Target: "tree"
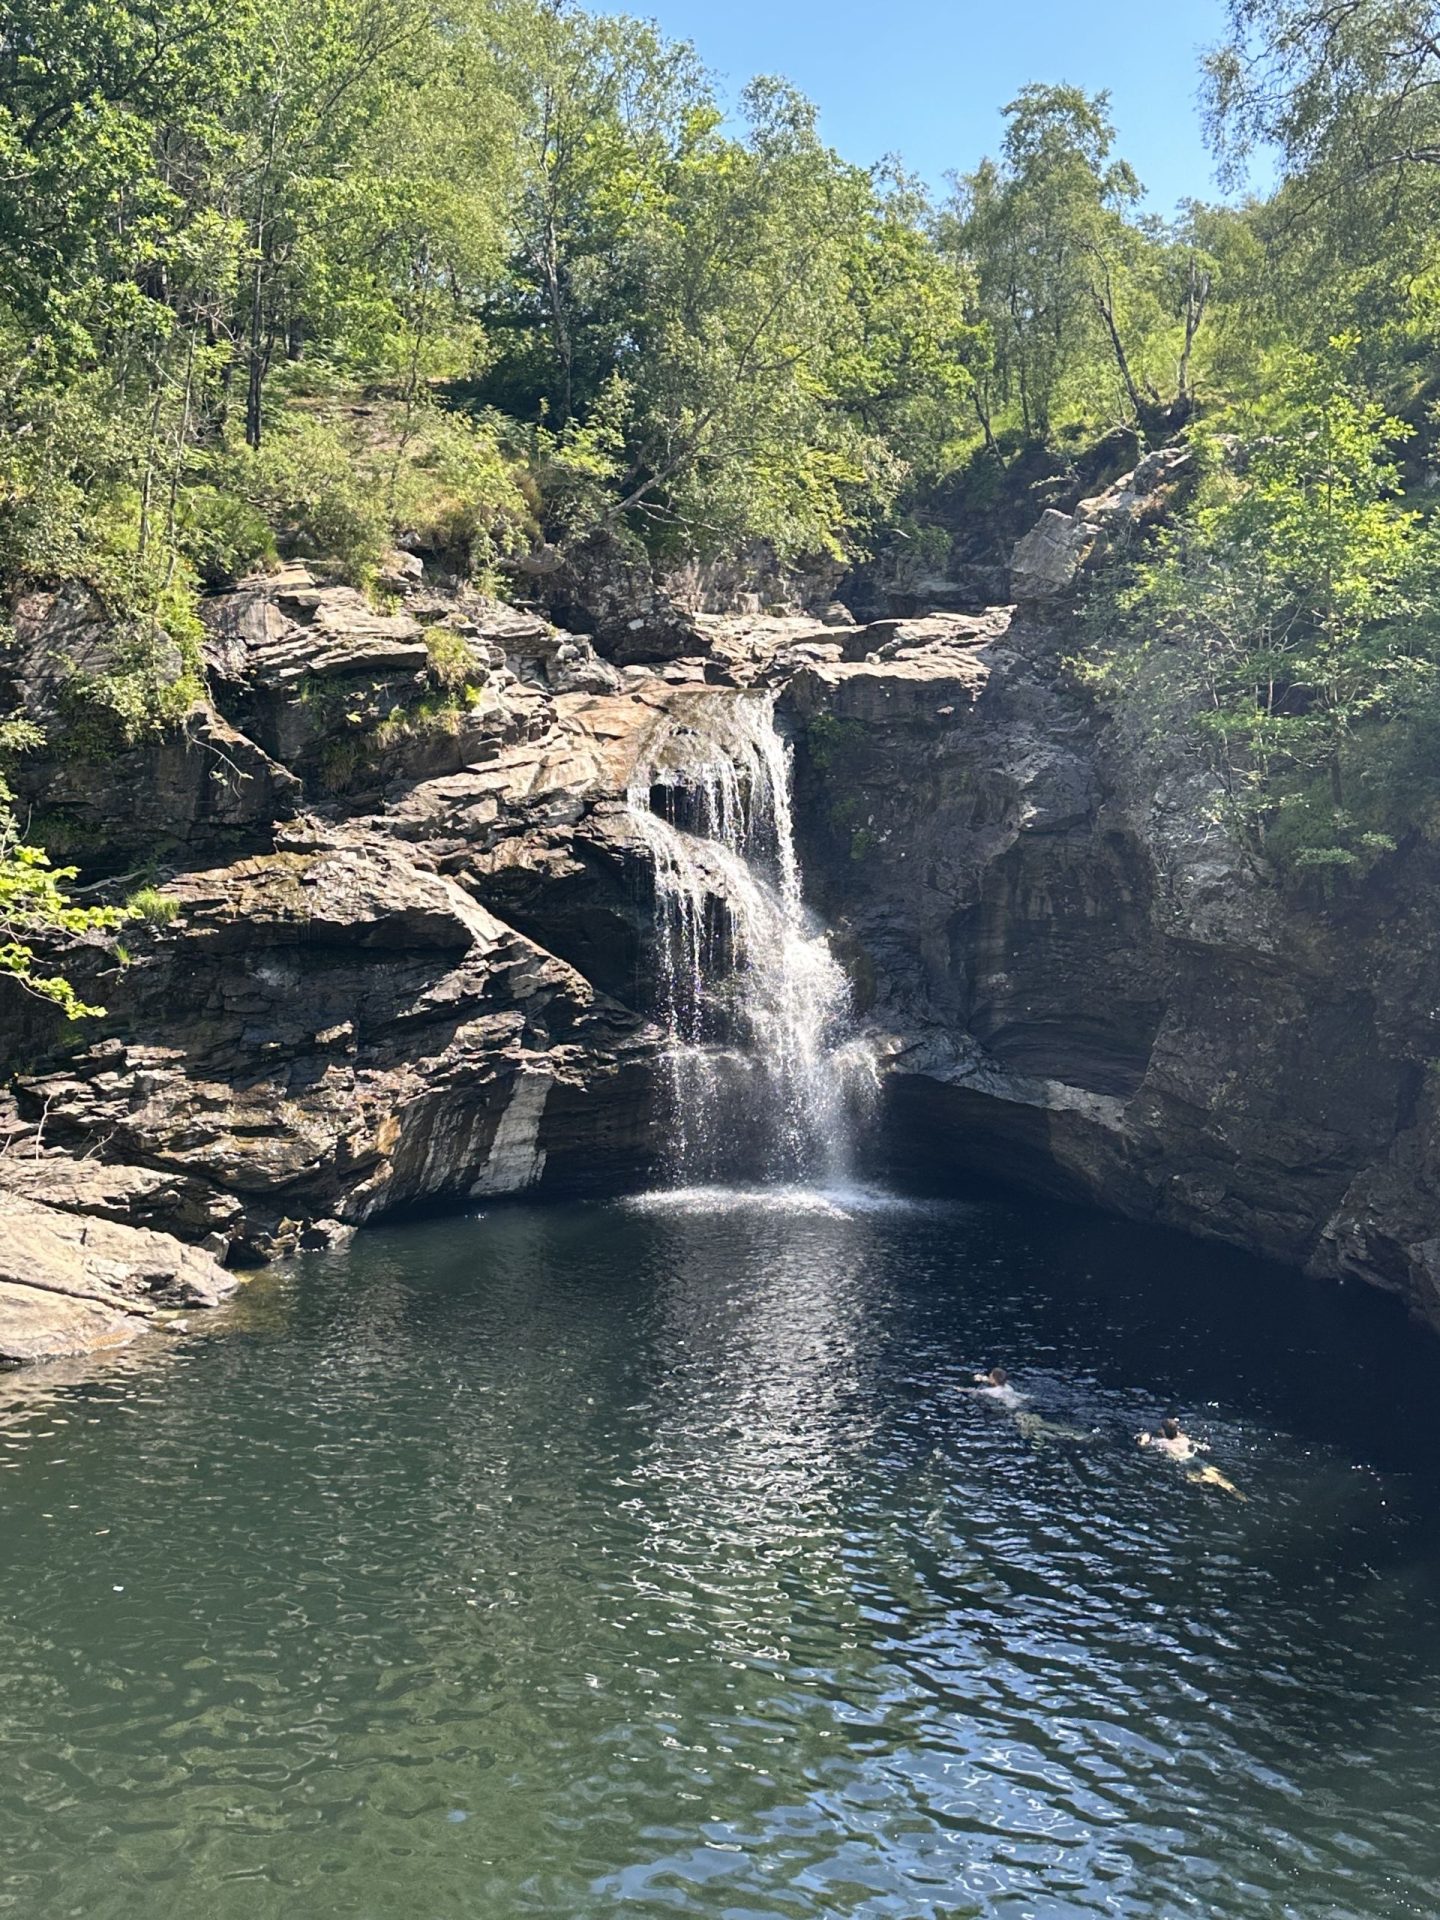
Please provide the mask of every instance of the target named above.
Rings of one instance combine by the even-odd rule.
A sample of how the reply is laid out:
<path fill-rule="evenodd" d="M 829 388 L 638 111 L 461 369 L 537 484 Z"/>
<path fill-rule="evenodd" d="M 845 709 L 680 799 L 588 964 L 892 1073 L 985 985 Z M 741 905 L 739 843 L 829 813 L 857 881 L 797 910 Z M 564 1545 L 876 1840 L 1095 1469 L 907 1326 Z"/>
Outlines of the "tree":
<path fill-rule="evenodd" d="M 1278 154 L 1282 184 L 1263 217 L 1276 296 L 1291 332 L 1320 347 L 1341 316 L 1365 335 L 1373 373 L 1380 374 L 1386 360 L 1403 359 L 1417 325 L 1423 352 L 1434 349 L 1433 287 L 1438 265 L 1435 235 L 1440 222 L 1440 7 L 1432 0 L 1230 0 L 1228 38 L 1206 58 L 1205 89 L 1209 135 L 1229 180 L 1238 182 L 1257 147 Z"/>
<path fill-rule="evenodd" d="M 1323 774 L 1336 809 L 1345 802 L 1344 747 L 1356 726 L 1410 712 L 1431 693 L 1440 661 L 1440 541 L 1419 514 L 1399 502 L 1394 450 L 1408 432 L 1354 383 L 1354 338 L 1339 337 L 1318 354 L 1291 352 L 1279 370 L 1273 394 L 1253 409 L 1239 467 L 1231 448 L 1203 429 L 1195 435 L 1209 473 L 1185 522 L 1164 534 L 1121 597 L 1121 612 L 1144 657 L 1167 660 L 1198 701 L 1203 727 L 1226 745 L 1231 778 L 1267 807 L 1283 784 Z"/>
<path fill-rule="evenodd" d="M 1075 87 L 1030 85 L 1005 109 L 1008 123 L 999 163 L 987 159 L 973 175 L 957 180 L 940 236 L 950 253 L 972 265 L 979 285 L 979 309 L 994 342 L 990 385 L 1000 406 L 1016 408 L 1025 437 L 1046 438 L 1064 388 L 1080 383 L 1100 358 L 1109 358 L 1119 379 L 1123 403 L 1138 417 L 1146 407 L 1133 358 L 1138 290 L 1143 280 L 1147 238 L 1125 218 L 1139 197 L 1140 187 L 1127 163 L 1109 160 L 1115 137 L 1105 93 L 1089 96 Z"/>
<path fill-rule="evenodd" d="M 627 336 L 637 320 L 643 273 L 635 245 L 665 193 L 670 173 L 720 119 L 689 44 L 665 41 L 652 26 L 630 19 L 591 14 L 562 0 L 536 0 L 507 10 L 501 20 L 503 79 L 515 102 L 517 119 L 515 195 L 510 208 L 511 276 L 487 315 L 500 336 L 499 390 L 518 410 L 537 405 L 557 424 L 585 417 L 612 375 Z"/>
<path fill-rule="evenodd" d="M 1440 169 L 1440 7 L 1432 0 L 1229 0 L 1229 38 L 1209 54 L 1205 64 L 1210 132 L 1233 175 L 1261 143 L 1277 148 L 1287 175 L 1340 185 L 1365 197 L 1416 169 Z"/>
<path fill-rule="evenodd" d="M 975 338 L 965 314 L 966 282 L 929 246 L 913 189 L 845 164 L 817 137 L 812 106 L 782 83 L 761 79 L 745 92 L 746 137 L 735 141 L 712 128 L 679 159 L 637 239 L 645 270 L 630 350 L 617 364 L 631 394 L 626 470 L 615 509 L 663 538 L 717 549 L 758 538 L 787 554 L 843 553 L 849 532 L 889 502 L 915 464 L 934 466 L 957 426 L 969 379 L 962 357 Z"/>

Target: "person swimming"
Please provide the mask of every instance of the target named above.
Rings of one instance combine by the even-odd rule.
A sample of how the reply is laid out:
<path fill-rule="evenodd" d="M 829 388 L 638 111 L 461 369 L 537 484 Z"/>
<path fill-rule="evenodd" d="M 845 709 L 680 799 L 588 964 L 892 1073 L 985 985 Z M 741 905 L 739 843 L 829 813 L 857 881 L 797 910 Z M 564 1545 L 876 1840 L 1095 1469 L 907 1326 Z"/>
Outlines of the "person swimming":
<path fill-rule="evenodd" d="M 1178 1419 L 1173 1416 L 1165 1416 L 1158 1432 L 1141 1432 L 1136 1435 L 1137 1442 L 1141 1447 L 1153 1446 L 1181 1464 L 1193 1462 L 1200 1453 L 1209 1451 L 1208 1443 L 1197 1442 L 1181 1428 Z M 1244 1502 L 1247 1496 L 1214 1466 L 1206 1463 L 1186 1474 L 1186 1479 L 1193 1484 L 1215 1487 Z"/>
<path fill-rule="evenodd" d="M 1176 1416 L 1165 1416 L 1158 1432 L 1141 1432 L 1135 1436 L 1140 1447 L 1153 1446 L 1175 1460 L 1183 1462 L 1194 1458 L 1199 1452 L 1208 1451 L 1208 1446 L 1197 1442 L 1182 1430 Z"/>
<path fill-rule="evenodd" d="M 974 1385 L 960 1390 L 984 1397 L 1009 1410 L 1013 1410 L 1025 1404 L 1028 1397 L 1013 1387 L 1006 1369 L 997 1365 L 984 1373 L 977 1372 L 973 1376 Z"/>

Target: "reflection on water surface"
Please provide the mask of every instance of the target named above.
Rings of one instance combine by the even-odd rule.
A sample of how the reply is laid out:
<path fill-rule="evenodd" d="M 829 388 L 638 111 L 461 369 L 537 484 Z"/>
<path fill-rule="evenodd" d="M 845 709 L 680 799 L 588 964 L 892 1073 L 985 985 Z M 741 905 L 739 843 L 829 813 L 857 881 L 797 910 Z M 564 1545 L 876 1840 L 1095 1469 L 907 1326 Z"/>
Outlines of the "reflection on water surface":
<path fill-rule="evenodd" d="M 601 1208 L 518 1209 L 367 1234 L 350 1251 L 253 1284 L 220 1335 L 133 1350 L 94 1370 L 0 1382 L 0 1599 L 8 1656 L 0 1670 L 0 1913 L 263 1920 L 611 1914 L 929 1920 L 979 1915 L 1383 1916 L 1440 1911 L 1430 1780 L 1440 1719 L 1440 1462 L 1429 1424 L 1440 1353 L 1374 1302 L 1031 1202 L 897 1203 L 863 1189 L 679 1195 Z M 1244 1505 L 1193 1485 L 1131 1438 L 1173 1403 L 1247 1495 Z M 1024 1420 L 955 1390 L 996 1360 L 1031 1394 Z"/>

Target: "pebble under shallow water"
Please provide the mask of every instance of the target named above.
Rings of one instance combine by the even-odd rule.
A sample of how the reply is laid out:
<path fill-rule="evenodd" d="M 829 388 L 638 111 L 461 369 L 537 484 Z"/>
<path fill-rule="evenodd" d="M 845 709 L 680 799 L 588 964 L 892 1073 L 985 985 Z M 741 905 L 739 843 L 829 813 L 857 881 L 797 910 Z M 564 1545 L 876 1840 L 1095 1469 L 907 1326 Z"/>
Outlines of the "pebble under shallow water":
<path fill-rule="evenodd" d="M 523 1207 L 364 1234 L 350 1250 L 253 1283 L 222 1333 L 130 1351 L 88 1377 L 49 1371 L 0 1383 L 0 1910 L 35 1919 L 203 1914 L 208 1919 L 698 1915 L 727 1920 L 955 1920 L 962 1915 L 1432 1916 L 1440 1907 L 1440 1843 L 1430 1798 L 1440 1718 L 1440 1449 L 1428 1431 L 1440 1351 L 1378 1302 L 1090 1217 L 994 1196 L 948 1202 L 733 1191 L 591 1207 Z M 1247 1497 L 1232 1501 L 1134 1447 L 1133 1432 L 1174 1405 Z M 1055 1435 L 955 1390 L 992 1361 L 1008 1364 Z"/>

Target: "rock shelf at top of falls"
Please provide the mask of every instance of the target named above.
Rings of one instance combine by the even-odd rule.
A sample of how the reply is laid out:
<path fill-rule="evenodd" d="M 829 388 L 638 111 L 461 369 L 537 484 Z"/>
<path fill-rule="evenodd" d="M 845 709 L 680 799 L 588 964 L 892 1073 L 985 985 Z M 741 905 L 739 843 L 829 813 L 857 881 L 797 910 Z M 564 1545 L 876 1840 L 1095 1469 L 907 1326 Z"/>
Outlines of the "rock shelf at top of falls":
<path fill-rule="evenodd" d="M 10 1083 L 0 1115 L 0 1197 L 180 1237 L 230 1267 L 332 1242 L 387 1211 L 519 1191 L 615 1191 L 706 1171 L 675 1119 L 676 1070 L 702 1069 L 745 1106 L 755 1159 L 786 1178 L 818 1167 L 851 1034 L 884 1063 L 884 1120 L 858 1171 L 974 1168 L 1391 1290 L 1440 1321 L 1440 1085 L 1429 1071 L 1440 992 L 1440 855 L 1411 848 L 1403 880 L 1382 862 L 1351 909 L 1284 893 L 1226 837 L 1205 763 L 1182 739 L 1137 739 L 1065 670 L 1075 643 L 1063 587 L 1022 607 L 835 626 L 808 616 L 694 615 L 673 629 L 669 657 L 627 666 L 533 614 L 411 578 L 388 615 L 291 567 L 208 604 L 210 695 L 183 732 L 100 760 L 34 755 L 22 765 L 20 804 L 47 807 L 87 850 L 87 884 L 155 860 L 174 917 L 125 929 L 128 966 L 103 939 L 66 955 L 66 969 L 110 1014 L 76 1037 L 13 992 L 5 1007 Z M 55 657 L 104 658 L 103 613 L 74 593 L 29 595 L 15 617 L 15 672 L 38 719 L 51 724 Z M 428 725 L 422 652 L 438 634 L 467 658 L 476 696 L 452 727 Z M 151 1325 L 141 1282 L 108 1290 L 119 1333 Z M 693 991 L 695 942 L 714 943 L 709 986 Z M 47 1350 L 33 1319 L 26 1354 Z"/>

